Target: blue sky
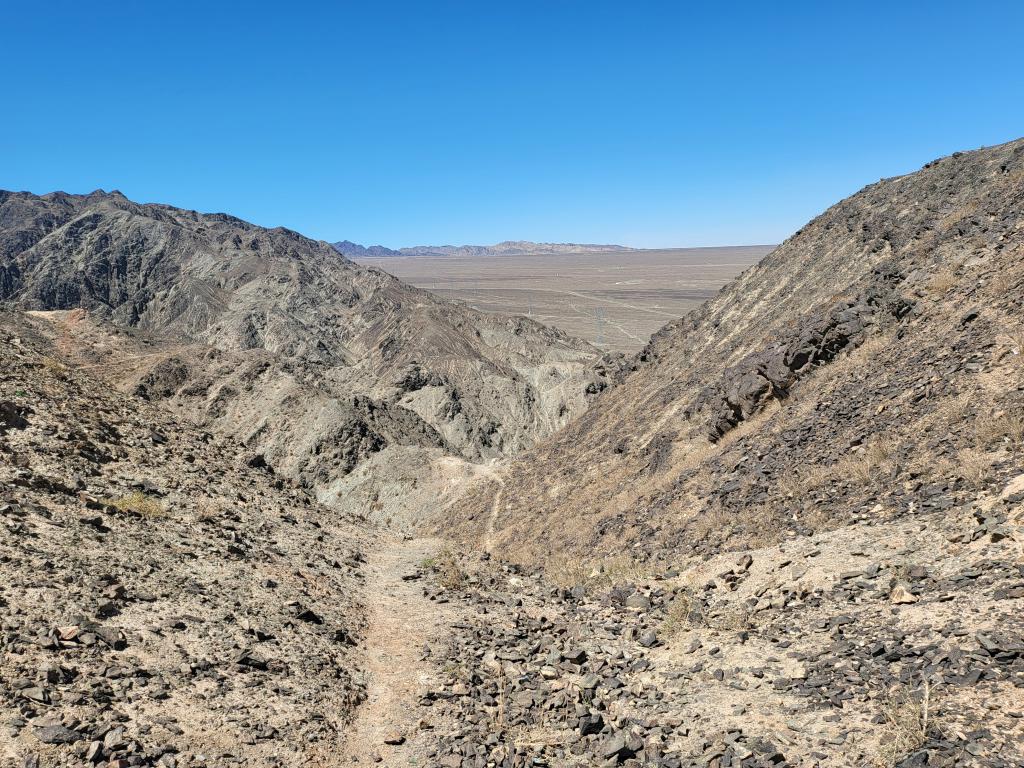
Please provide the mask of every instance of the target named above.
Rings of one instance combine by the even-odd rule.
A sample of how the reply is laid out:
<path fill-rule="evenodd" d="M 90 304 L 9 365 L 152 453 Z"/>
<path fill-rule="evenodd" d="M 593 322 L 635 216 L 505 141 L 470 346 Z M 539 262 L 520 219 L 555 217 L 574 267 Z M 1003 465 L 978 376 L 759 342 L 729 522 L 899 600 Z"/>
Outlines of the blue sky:
<path fill-rule="evenodd" d="M 503 239 L 610 242 L 652 247 L 777 242 L 834 202 L 878 178 L 908 172 L 943 154 L 1024 136 L 1024 72 L 1018 38 L 1024 23 L 1024 4 L 1017 2 L 706 3 L 550 0 L 546 2 L 170 3 L 7 1 L 0 10 L 0 37 L 5 69 L 0 135 L 0 188 L 76 192 L 115 188 L 140 201 L 227 212 L 266 226 L 284 225 L 314 237 L 390 245 L 493 242 Z"/>

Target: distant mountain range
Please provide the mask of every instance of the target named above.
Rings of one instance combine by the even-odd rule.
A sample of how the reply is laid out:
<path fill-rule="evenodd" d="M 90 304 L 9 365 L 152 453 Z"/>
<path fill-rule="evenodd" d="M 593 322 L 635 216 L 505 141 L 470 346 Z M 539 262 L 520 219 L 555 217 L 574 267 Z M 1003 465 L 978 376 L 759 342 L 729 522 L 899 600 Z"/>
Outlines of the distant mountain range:
<path fill-rule="evenodd" d="M 566 254 L 597 251 L 604 252 L 632 251 L 637 249 L 619 245 L 602 244 L 550 243 L 539 243 L 528 241 L 504 241 L 491 246 L 469 245 L 414 246 L 395 250 L 379 245 L 365 246 L 345 240 L 332 244 L 335 249 L 349 258 L 410 256 L 509 256 L 531 254 Z"/>

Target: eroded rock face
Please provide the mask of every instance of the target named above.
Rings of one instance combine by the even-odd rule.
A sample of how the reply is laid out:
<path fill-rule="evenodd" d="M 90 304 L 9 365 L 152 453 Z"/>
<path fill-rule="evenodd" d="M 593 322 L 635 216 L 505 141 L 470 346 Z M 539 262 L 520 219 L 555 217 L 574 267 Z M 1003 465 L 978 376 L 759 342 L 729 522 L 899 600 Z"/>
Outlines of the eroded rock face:
<path fill-rule="evenodd" d="M 852 298 L 834 300 L 830 306 L 799 320 L 798 324 L 768 350 L 751 353 L 739 363 L 726 369 L 720 382 L 702 391 L 693 405 L 684 411 L 688 419 L 704 415 L 710 424 L 709 437 L 716 440 L 761 409 L 770 399 L 783 400 L 795 384 L 816 367 L 826 365 L 842 352 L 854 349 L 866 340 L 872 332 L 880 333 L 907 315 L 915 301 L 901 295 L 898 290 L 903 277 L 895 268 L 873 270 L 868 280 L 869 286 Z"/>

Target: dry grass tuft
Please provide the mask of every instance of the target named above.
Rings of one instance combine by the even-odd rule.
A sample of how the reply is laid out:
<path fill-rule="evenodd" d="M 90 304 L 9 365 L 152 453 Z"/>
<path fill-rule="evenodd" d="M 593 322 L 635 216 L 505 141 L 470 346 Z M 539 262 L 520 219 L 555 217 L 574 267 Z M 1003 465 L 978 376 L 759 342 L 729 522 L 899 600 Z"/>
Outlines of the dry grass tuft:
<path fill-rule="evenodd" d="M 1000 411 L 993 414 L 980 417 L 975 420 L 975 436 L 979 447 L 986 448 L 996 444 L 1005 444 L 1013 450 L 1020 449 L 1024 443 L 1024 413 L 1017 411 Z"/>
<path fill-rule="evenodd" d="M 929 280 L 926 287 L 929 292 L 935 295 L 941 295 L 947 293 L 951 290 L 956 287 L 959 281 L 954 270 L 947 268 L 934 274 Z"/>
<path fill-rule="evenodd" d="M 450 590 L 457 590 L 462 588 L 469 578 L 461 566 L 458 555 L 451 550 L 445 549 L 438 554 L 436 558 L 430 559 L 430 565 L 437 575 L 437 581 L 444 588 Z M 424 565 L 429 561 L 425 560 Z"/>
<path fill-rule="evenodd" d="M 724 535 L 731 531 L 734 515 L 719 506 L 716 505 L 699 513 L 688 526 L 689 533 L 694 540 L 701 541 L 710 538 L 713 534 Z"/>
<path fill-rule="evenodd" d="M 649 566 L 627 555 L 588 560 L 566 554 L 560 554 L 551 558 L 545 568 L 545 575 L 548 581 L 563 588 L 571 588 L 577 586 L 591 587 L 600 589 L 620 584 L 642 582 L 650 577 L 651 571 Z"/>
<path fill-rule="evenodd" d="M 158 501 L 141 492 L 136 491 L 119 497 L 104 499 L 105 504 L 118 510 L 124 512 L 148 519 L 157 519 L 166 517 L 168 513 L 165 507 Z"/>
<path fill-rule="evenodd" d="M 909 754 L 922 747 L 927 741 L 930 731 L 935 729 L 932 707 L 930 683 L 925 682 L 916 694 L 905 688 L 891 693 L 882 713 L 885 719 L 884 731 L 879 762 L 879 766 L 893 766 Z"/>
<path fill-rule="evenodd" d="M 667 610 L 666 615 L 659 629 L 659 636 L 669 639 L 689 627 L 702 625 L 704 621 L 704 615 L 699 602 L 689 590 L 679 592 L 673 599 Z"/>
<path fill-rule="evenodd" d="M 813 497 L 824 486 L 833 480 L 833 472 L 831 468 L 815 464 L 801 466 L 785 474 L 777 479 L 776 486 L 783 496 L 798 502 Z"/>
<path fill-rule="evenodd" d="M 1010 517 L 1009 522 L 1010 536 L 1017 546 L 1021 562 L 1024 563 L 1024 509 L 1019 509 Z"/>
<path fill-rule="evenodd" d="M 944 398 L 935 409 L 933 418 L 936 423 L 948 428 L 958 427 L 967 422 L 974 410 L 974 404 L 972 396 L 965 393 L 961 393 L 950 397 Z"/>
<path fill-rule="evenodd" d="M 859 450 L 837 462 L 831 473 L 837 480 L 852 479 L 863 484 L 869 483 L 879 474 L 887 469 L 890 459 L 895 454 L 895 442 L 888 438 L 877 437 L 870 440 Z"/>
<path fill-rule="evenodd" d="M 987 453 L 974 449 L 964 449 L 958 453 L 958 472 L 968 485 L 974 488 L 982 488 L 990 478 L 993 462 Z"/>
<path fill-rule="evenodd" d="M 56 378 L 62 380 L 66 378 L 68 371 L 67 366 L 62 362 L 56 358 L 47 356 L 40 357 L 40 365 L 44 370 Z"/>
<path fill-rule="evenodd" d="M 750 612 L 741 605 L 731 604 L 718 610 L 713 616 L 708 619 L 708 626 L 719 631 L 739 631 L 751 629 L 753 625 Z"/>
<path fill-rule="evenodd" d="M 1013 288 L 1014 282 L 1009 275 L 1004 272 L 998 274 L 988 281 L 988 288 L 990 292 L 996 296 L 1004 296 Z"/>
<path fill-rule="evenodd" d="M 1019 364 L 1024 362 L 1024 327 L 1018 327 L 1001 334 L 999 340 L 1014 361 Z"/>

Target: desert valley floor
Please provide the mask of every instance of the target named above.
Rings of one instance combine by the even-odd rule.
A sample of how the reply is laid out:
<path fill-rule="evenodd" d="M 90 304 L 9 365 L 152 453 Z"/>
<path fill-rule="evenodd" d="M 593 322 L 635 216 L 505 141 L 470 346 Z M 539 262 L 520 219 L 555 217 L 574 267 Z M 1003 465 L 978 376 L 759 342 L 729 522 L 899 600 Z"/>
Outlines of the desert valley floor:
<path fill-rule="evenodd" d="M 774 246 L 754 245 L 735 247 L 688 248 L 505 256 L 411 256 L 360 258 L 355 261 L 384 270 L 412 285 L 429 290 L 445 298 L 462 301 L 481 311 L 524 315 L 542 323 L 556 327 L 606 350 L 630 353 L 640 350 L 653 332 L 703 303 L 743 270 L 761 260 Z"/>

